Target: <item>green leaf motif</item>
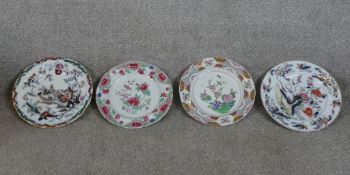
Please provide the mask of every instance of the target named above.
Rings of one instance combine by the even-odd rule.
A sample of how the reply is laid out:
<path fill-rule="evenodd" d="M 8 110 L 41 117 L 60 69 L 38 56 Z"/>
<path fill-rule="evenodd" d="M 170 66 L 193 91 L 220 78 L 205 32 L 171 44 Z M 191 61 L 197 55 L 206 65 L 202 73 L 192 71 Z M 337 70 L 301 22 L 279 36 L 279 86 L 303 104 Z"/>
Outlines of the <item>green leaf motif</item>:
<path fill-rule="evenodd" d="M 208 95 L 203 97 L 202 96 L 202 100 L 208 102 L 212 100 L 212 97 Z"/>
<path fill-rule="evenodd" d="M 135 98 L 140 99 L 141 96 L 137 94 L 136 93 Z"/>
<path fill-rule="evenodd" d="M 224 114 L 230 111 L 231 107 L 226 103 L 223 103 L 217 111 L 218 112 L 222 114 Z"/>
<path fill-rule="evenodd" d="M 150 90 L 146 89 L 148 90 L 143 91 L 144 94 L 148 96 L 152 95 L 151 94 Z"/>
<path fill-rule="evenodd" d="M 233 107 L 235 103 L 235 101 L 230 101 L 232 102 L 228 102 L 228 106 Z"/>

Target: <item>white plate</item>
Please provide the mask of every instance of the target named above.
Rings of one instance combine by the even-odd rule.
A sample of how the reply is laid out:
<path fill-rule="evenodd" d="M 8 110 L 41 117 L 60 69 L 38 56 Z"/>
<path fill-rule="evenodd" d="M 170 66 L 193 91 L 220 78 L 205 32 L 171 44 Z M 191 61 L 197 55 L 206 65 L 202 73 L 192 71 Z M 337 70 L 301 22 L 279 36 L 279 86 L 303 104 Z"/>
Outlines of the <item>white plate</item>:
<path fill-rule="evenodd" d="M 269 70 L 262 81 L 261 90 L 261 97 L 263 105 L 270 116 L 277 122 L 283 126 L 292 130 L 306 132 L 319 130 L 331 124 L 336 118 L 340 111 L 342 100 L 341 93 L 337 83 L 327 71 L 317 65 L 303 61 L 291 61 L 282 63 Z"/>
<path fill-rule="evenodd" d="M 182 104 L 185 109 L 190 116 L 201 123 L 213 126 L 226 126 L 237 122 L 247 115 L 253 106 L 256 94 L 254 82 L 246 69 L 239 64 L 229 59 L 225 59 L 218 57 L 213 58 L 207 58 L 199 60 L 187 68 L 181 77 L 179 91 Z"/>
<path fill-rule="evenodd" d="M 118 126 L 126 128 L 141 128 L 153 124 L 161 119 L 166 114 L 170 107 L 172 102 L 173 94 L 171 83 L 165 73 L 153 65 L 141 62 L 127 62 L 110 69 L 101 79 L 96 92 L 96 101 L 101 114 L 110 122 Z"/>
<path fill-rule="evenodd" d="M 12 94 L 13 104 L 19 115 L 23 120 L 32 125 L 43 128 L 63 126 L 72 122 L 82 115 L 89 104 L 91 100 L 93 89 L 91 79 L 83 66 L 75 61 L 67 58 L 61 58 L 46 58 L 31 65 L 24 69 L 23 73 L 16 80 Z"/>

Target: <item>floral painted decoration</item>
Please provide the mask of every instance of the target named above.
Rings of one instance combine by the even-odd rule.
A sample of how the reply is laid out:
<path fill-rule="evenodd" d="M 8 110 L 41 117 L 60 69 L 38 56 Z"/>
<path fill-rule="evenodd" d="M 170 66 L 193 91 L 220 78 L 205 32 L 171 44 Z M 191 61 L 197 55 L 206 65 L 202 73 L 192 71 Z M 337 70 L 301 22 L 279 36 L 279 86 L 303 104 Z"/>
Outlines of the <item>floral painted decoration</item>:
<path fill-rule="evenodd" d="M 221 87 L 225 85 L 225 81 L 217 81 L 216 84 L 212 84 L 212 80 L 210 80 L 209 79 L 207 88 L 213 93 L 213 96 L 209 95 L 207 92 L 207 90 L 203 90 L 203 92 L 201 94 L 201 99 L 209 104 L 209 108 L 210 108 L 218 112 L 219 113 L 224 114 L 230 111 L 230 110 L 234 105 L 236 101 L 234 100 L 236 92 L 231 88 L 230 92 L 227 94 L 223 94 L 222 90 L 223 88 Z"/>
<path fill-rule="evenodd" d="M 42 128 L 55 127 L 63 126 L 72 122 L 81 116 L 89 104 L 91 100 L 93 90 L 91 78 L 88 74 L 86 70 L 82 65 L 71 59 L 58 57 L 56 58 L 45 58 L 25 68 L 22 74 L 16 80 L 12 94 L 12 98 L 14 106 L 20 117 L 29 124 Z"/>
<path fill-rule="evenodd" d="M 247 70 L 239 64 L 229 59 L 218 57 L 211 57 L 198 60 L 184 71 L 180 80 L 179 91 L 182 105 L 188 114 L 194 119 L 204 124 L 215 127 L 231 125 L 239 121 L 247 115 L 252 108 L 255 100 L 256 93 L 253 80 Z"/>
<path fill-rule="evenodd" d="M 283 126 L 292 130 L 304 132 L 317 131 L 327 126 L 333 122 L 340 111 L 342 101 L 340 90 L 336 82 L 327 71 L 317 65 L 303 61 L 289 61 L 278 65 L 273 68 L 267 73 L 262 82 L 261 89 L 261 98 L 265 108 L 269 115 L 277 122 Z"/>
<path fill-rule="evenodd" d="M 166 114 L 170 107 L 172 102 L 173 94 L 171 83 L 165 73 L 153 65 L 142 62 L 128 62 L 114 67 L 107 72 L 101 79 L 96 92 L 96 101 L 99 109 L 104 118 L 106 118 L 111 123 L 124 128 L 141 128 L 155 123 L 161 119 Z"/>

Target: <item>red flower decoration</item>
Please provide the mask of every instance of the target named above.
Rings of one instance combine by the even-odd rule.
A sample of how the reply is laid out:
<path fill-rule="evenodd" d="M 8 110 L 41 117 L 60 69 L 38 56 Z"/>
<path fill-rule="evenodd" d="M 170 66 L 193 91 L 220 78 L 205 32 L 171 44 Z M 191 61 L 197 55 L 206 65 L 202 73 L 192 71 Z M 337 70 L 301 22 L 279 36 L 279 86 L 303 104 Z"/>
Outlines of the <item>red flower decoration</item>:
<path fill-rule="evenodd" d="M 158 79 L 162 81 L 166 80 L 166 77 L 164 73 L 159 73 L 158 78 L 160 78 Z"/>
<path fill-rule="evenodd" d="M 47 111 L 43 112 L 42 111 L 41 116 L 42 116 L 46 118 L 47 117 L 54 117 Z"/>
<path fill-rule="evenodd" d="M 144 74 L 144 70 L 140 69 L 138 71 L 139 74 Z"/>
<path fill-rule="evenodd" d="M 144 121 L 148 121 L 149 119 L 149 117 L 147 116 L 145 116 L 143 117 Z"/>
<path fill-rule="evenodd" d="M 120 115 L 118 113 L 115 117 L 116 120 L 119 120 L 120 119 Z"/>
<path fill-rule="evenodd" d="M 163 104 L 160 109 L 160 111 L 164 112 L 167 108 L 168 106 L 168 104 Z"/>
<path fill-rule="evenodd" d="M 108 79 L 107 78 L 103 78 L 101 82 L 101 85 L 104 86 L 108 83 Z"/>
<path fill-rule="evenodd" d="M 56 69 L 55 70 L 55 74 L 58 75 L 62 74 L 62 70 Z"/>
<path fill-rule="evenodd" d="M 148 85 L 146 83 L 142 83 L 144 84 L 141 84 L 140 89 L 142 92 L 148 89 Z"/>
<path fill-rule="evenodd" d="M 308 107 L 303 111 L 309 118 L 312 117 L 313 113 L 312 109 L 309 107 Z"/>
<path fill-rule="evenodd" d="M 317 90 L 312 90 L 311 93 L 318 97 L 322 96 L 321 95 L 321 93 L 319 89 L 315 89 Z"/>
<path fill-rule="evenodd" d="M 110 104 L 110 100 L 106 100 L 106 104 Z"/>
<path fill-rule="evenodd" d="M 126 101 L 130 104 L 128 105 L 134 106 L 138 106 L 140 103 L 139 99 L 136 98 L 136 97 L 132 97 L 130 98 Z"/>
<path fill-rule="evenodd" d="M 102 91 L 103 94 L 108 94 L 109 92 L 109 90 L 107 89 L 105 89 L 103 90 Z"/>
<path fill-rule="evenodd" d="M 103 106 L 102 109 L 103 112 L 106 116 L 109 112 L 109 109 L 105 106 Z"/>
<path fill-rule="evenodd" d="M 141 123 L 139 122 L 132 122 L 131 126 L 132 124 L 132 127 L 140 127 L 141 125 Z"/>
<path fill-rule="evenodd" d="M 140 66 L 136 63 L 132 63 L 128 65 L 130 66 L 129 67 L 132 69 L 136 69 Z"/>
<path fill-rule="evenodd" d="M 155 72 L 153 71 L 152 70 L 149 74 L 150 78 L 152 78 L 153 79 Z"/>
<path fill-rule="evenodd" d="M 123 71 L 122 68 L 119 72 L 119 74 L 124 75 L 125 75 L 124 69 Z"/>

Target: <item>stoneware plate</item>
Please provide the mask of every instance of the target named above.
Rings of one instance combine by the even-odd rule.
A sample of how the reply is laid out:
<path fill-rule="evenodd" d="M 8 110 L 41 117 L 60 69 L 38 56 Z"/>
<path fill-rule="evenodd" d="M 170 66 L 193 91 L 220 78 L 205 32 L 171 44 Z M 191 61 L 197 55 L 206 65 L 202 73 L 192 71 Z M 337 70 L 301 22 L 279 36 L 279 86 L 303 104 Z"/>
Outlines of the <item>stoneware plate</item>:
<path fill-rule="evenodd" d="M 104 75 L 98 85 L 96 93 L 96 102 L 101 113 L 108 121 L 118 126 L 125 128 L 141 128 L 155 123 L 161 119 L 166 114 L 172 103 L 173 95 L 172 85 L 165 73 L 153 65 L 141 62 L 128 62 L 112 68 L 106 73 Z"/>
<path fill-rule="evenodd" d="M 262 82 L 261 89 L 261 97 L 263 105 L 268 113 L 276 122 L 289 129 L 297 131 L 307 132 L 319 130 L 331 124 L 336 118 L 340 110 L 342 98 L 340 90 L 336 82 L 326 70 L 314 64 L 302 61 L 289 61 L 278 65 L 268 71 Z"/>
<path fill-rule="evenodd" d="M 31 65 L 24 69 L 23 73 L 16 80 L 12 94 L 13 104 L 19 115 L 23 120 L 30 124 L 41 128 L 56 127 L 62 126 L 72 122 L 82 115 L 89 104 L 91 100 L 93 89 L 91 79 L 86 70 L 83 66 L 75 61 L 68 58 L 59 58 L 46 58 Z"/>
<path fill-rule="evenodd" d="M 179 91 L 182 104 L 184 108 L 190 116 L 201 123 L 216 127 L 217 126 L 226 126 L 237 122 L 247 115 L 253 106 L 256 94 L 254 82 L 246 69 L 239 64 L 231 60 L 218 57 L 213 58 L 207 58 L 199 60 L 187 68 L 181 76 Z"/>

